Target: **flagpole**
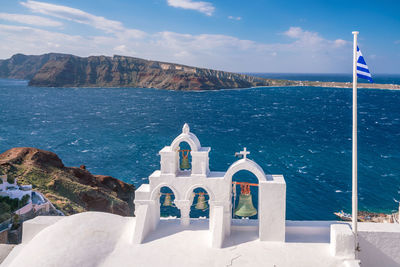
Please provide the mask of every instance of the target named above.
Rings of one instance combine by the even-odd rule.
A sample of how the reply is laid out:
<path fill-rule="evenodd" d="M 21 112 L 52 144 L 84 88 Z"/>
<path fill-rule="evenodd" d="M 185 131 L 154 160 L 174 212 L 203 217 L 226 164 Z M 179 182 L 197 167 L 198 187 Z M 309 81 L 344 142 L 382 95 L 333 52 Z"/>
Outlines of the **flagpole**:
<path fill-rule="evenodd" d="M 357 250 L 358 244 L 357 224 L 358 214 L 358 209 L 357 186 L 357 36 L 359 32 L 353 31 L 352 33 L 354 37 L 353 56 L 353 118 L 352 141 L 352 228 L 355 238 L 355 244 Z"/>

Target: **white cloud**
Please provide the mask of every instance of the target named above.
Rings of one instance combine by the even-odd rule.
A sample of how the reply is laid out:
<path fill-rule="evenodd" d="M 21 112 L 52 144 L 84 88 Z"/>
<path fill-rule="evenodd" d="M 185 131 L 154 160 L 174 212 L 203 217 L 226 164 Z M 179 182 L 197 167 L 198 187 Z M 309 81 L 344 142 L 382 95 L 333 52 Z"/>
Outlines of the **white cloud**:
<path fill-rule="evenodd" d="M 300 38 L 303 33 L 304 35 L 304 31 L 299 27 L 290 27 L 287 31 L 283 33 L 285 35 L 291 38 Z"/>
<path fill-rule="evenodd" d="M 149 33 L 136 29 L 126 28 L 120 21 L 114 21 L 88 13 L 78 9 L 28 0 L 22 4 L 35 12 L 61 18 L 67 20 L 85 24 L 104 32 L 94 36 L 84 35 L 86 36 L 73 35 L 25 26 L 0 25 L 0 58 L 6 58 L 16 53 L 39 54 L 50 52 L 68 53 L 80 56 L 121 54 L 155 60 L 180 63 L 188 65 L 232 71 L 247 72 L 299 72 L 321 72 L 328 71 L 346 72 L 347 66 L 351 66 L 351 49 L 345 49 L 346 41 L 340 39 L 334 40 L 325 39 L 317 33 L 304 30 L 298 27 L 291 27 L 284 34 L 294 40 L 288 43 L 265 43 L 242 39 L 232 36 L 220 34 L 189 34 L 164 31 L 153 33 Z"/>
<path fill-rule="evenodd" d="M 41 2 L 29 0 L 26 2 L 21 2 L 22 5 L 28 8 L 33 12 L 47 15 L 71 21 L 78 23 L 89 25 L 93 27 L 98 29 L 103 30 L 108 33 L 113 33 L 124 30 L 122 23 L 118 21 L 110 20 L 100 16 L 96 16 L 78 9 L 73 8 L 65 6 L 52 4 Z"/>
<path fill-rule="evenodd" d="M 295 47 L 304 49 L 313 50 L 326 50 L 332 48 L 340 48 L 346 46 L 351 43 L 342 39 L 330 40 L 323 38 L 319 33 L 310 31 L 304 30 L 300 27 L 291 27 L 286 31 L 282 34 L 296 40 L 292 44 L 293 49 Z"/>
<path fill-rule="evenodd" d="M 77 53 L 78 55 L 82 55 L 82 48 L 86 48 L 78 43 L 83 43 L 86 41 L 81 37 L 76 35 L 72 35 L 49 31 L 26 26 L 4 25 L 0 23 L 0 38 L 3 42 L 0 42 L 0 57 L 5 57 L 4 53 L 11 53 L 7 56 L 17 53 L 34 54 L 41 54 L 49 52 L 65 52 L 69 50 L 69 53 Z M 86 46 L 91 44 L 85 43 Z M 89 52 L 89 50 L 83 52 Z"/>
<path fill-rule="evenodd" d="M 325 39 L 321 37 L 318 33 L 314 32 L 306 31 L 299 27 L 290 27 L 287 31 L 283 33 L 285 35 L 293 39 L 297 39 L 296 42 L 297 45 L 303 46 L 311 48 L 315 48 L 319 45 L 323 43 L 324 43 Z"/>
<path fill-rule="evenodd" d="M 335 46 L 339 47 L 344 46 L 349 44 L 351 43 L 342 39 L 337 39 L 334 41 L 335 45 Z"/>
<path fill-rule="evenodd" d="M 151 34 L 147 33 L 144 38 L 138 39 L 133 36 L 116 35 L 84 36 L 75 36 L 28 27 L 3 25 L 0 24 L 0 37 L 3 41 L 0 45 L 0 58 L 4 58 L 16 53 L 40 54 L 50 52 L 70 53 L 81 56 L 96 55 L 107 55 L 120 54 L 128 56 L 135 56 L 148 59 L 179 63 L 188 65 L 232 71 L 277 72 L 293 72 L 332 71 L 332 67 L 343 61 L 347 64 L 351 57 L 351 48 L 347 58 L 341 47 L 335 46 L 334 41 L 323 40 L 328 47 L 320 50 L 313 50 L 306 44 L 295 41 L 288 44 L 274 43 L 270 44 L 241 39 L 227 35 L 205 34 L 194 35 L 163 31 Z M 332 51 L 333 55 L 325 55 L 325 50 Z M 338 73 L 346 70 L 337 69 Z"/>
<path fill-rule="evenodd" d="M 208 16 L 210 16 L 214 13 L 215 9 L 215 7 L 209 2 L 198 1 L 186 0 L 167 0 L 168 5 L 173 7 L 187 9 L 191 10 L 195 10 L 205 14 Z"/>
<path fill-rule="evenodd" d="M 127 52 L 127 48 L 126 45 L 121 45 L 114 47 L 114 48 L 113 50 L 117 52 L 125 53 Z"/>
<path fill-rule="evenodd" d="M 46 18 L 38 16 L 32 15 L 15 14 L 7 13 L 0 13 L 0 19 L 18 23 L 32 25 L 36 26 L 55 27 L 59 27 L 63 25 L 61 22 Z"/>
<path fill-rule="evenodd" d="M 233 20 L 241 21 L 239 20 L 243 19 L 239 16 L 238 17 L 232 16 L 228 16 L 228 19 Z"/>

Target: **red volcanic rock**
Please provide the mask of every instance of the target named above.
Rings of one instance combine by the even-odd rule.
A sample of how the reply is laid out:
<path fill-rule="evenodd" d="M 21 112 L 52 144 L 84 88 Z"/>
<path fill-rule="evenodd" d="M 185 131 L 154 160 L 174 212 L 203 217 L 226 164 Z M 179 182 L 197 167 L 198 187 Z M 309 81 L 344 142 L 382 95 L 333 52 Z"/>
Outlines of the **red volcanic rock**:
<path fill-rule="evenodd" d="M 109 212 L 125 216 L 133 216 L 134 212 L 134 206 L 133 202 L 134 198 L 135 187 L 110 176 L 98 175 L 91 174 L 86 168 L 70 167 L 65 167 L 61 160 L 55 153 L 35 148 L 23 147 L 9 149 L 0 155 L 0 170 L 5 173 L 18 179 L 21 183 L 32 184 L 35 189 L 43 193 L 54 205 L 67 214 L 71 214 L 83 211 L 98 211 Z"/>
<path fill-rule="evenodd" d="M 58 168 L 63 168 L 64 166 L 61 160 L 56 154 L 48 151 L 41 150 L 36 148 L 22 147 L 19 147 L 8 150 L 0 155 L 0 162 L 7 162 L 13 164 L 19 164 L 22 162 L 24 162 L 39 166 L 53 167 Z"/>

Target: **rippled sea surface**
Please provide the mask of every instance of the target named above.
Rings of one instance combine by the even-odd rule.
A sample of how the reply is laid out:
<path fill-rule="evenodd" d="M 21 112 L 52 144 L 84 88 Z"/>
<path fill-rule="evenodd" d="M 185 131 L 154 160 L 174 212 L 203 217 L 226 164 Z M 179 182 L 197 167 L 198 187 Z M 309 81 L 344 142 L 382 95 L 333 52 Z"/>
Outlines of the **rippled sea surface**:
<path fill-rule="evenodd" d="M 248 156 L 262 166 L 267 174 L 284 174 L 287 185 L 287 219 L 334 219 L 332 212 L 342 209 L 351 211 L 351 134 L 352 128 L 351 89 L 301 87 L 297 88 L 263 88 L 201 92 L 178 92 L 152 89 L 120 88 L 42 88 L 28 87 L 26 81 L 0 80 L 0 152 L 19 146 L 31 146 L 56 152 L 67 166 L 78 166 L 84 163 L 90 171 L 96 174 L 110 175 L 137 186 L 148 181 L 146 177 L 159 167 L 158 151 L 170 143 L 181 131 L 182 126 L 186 121 L 204 146 L 211 146 L 210 165 L 211 170 L 225 171 L 236 159 L 233 154 L 245 146 L 252 153 Z M 359 185 L 360 209 L 375 211 L 392 211 L 398 207 L 396 202 L 400 197 L 400 91 L 359 89 Z"/>

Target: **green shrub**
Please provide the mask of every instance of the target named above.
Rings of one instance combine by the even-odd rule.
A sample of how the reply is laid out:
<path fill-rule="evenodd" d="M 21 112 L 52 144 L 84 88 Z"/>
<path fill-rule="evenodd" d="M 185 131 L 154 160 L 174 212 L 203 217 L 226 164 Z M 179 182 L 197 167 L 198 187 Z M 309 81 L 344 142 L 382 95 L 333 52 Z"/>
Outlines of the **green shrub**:
<path fill-rule="evenodd" d="M 8 212 L 12 212 L 16 210 L 21 207 L 20 204 L 21 201 L 18 199 L 12 199 L 8 197 L 0 197 L 0 203 L 2 203 L 8 205 L 10 207 L 8 211 Z M 5 208 L 4 204 L 3 207 L 4 208 Z"/>
<path fill-rule="evenodd" d="M 50 175 L 45 173 L 41 171 L 36 169 L 33 169 L 28 172 L 29 173 L 24 174 L 23 180 L 25 184 L 32 184 L 33 188 L 46 189 L 47 189 L 47 185 L 52 179 Z"/>
<path fill-rule="evenodd" d="M 0 200 L 0 223 L 9 219 L 10 217 L 11 219 L 11 206 L 5 201 Z"/>
<path fill-rule="evenodd" d="M 11 208 L 9 204 L 8 204 L 4 201 L 0 201 L 0 214 L 7 213 L 11 211 Z"/>
<path fill-rule="evenodd" d="M 21 206 L 25 206 L 29 201 L 30 197 L 30 195 L 26 194 L 28 195 L 24 195 L 21 200 L 20 203 L 21 201 Z"/>
<path fill-rule="evenodd" d="M 7 177 L 7 181 L 9 184 L 13 184 L 15 182 L 15 178 L 13 176 L 9 175 Z"/>
<path fill-rule="evenodd" d="M 19 215 L 18 214 L 14 214 L 12 222 L 12 225 L 11 230 L 15 230 L 19 228 L 21 224 Z"/>
<path fill-rule="evenodd" d="M 11 218 L 11 213 L 0 213 L 0 223 L 1 223 Z"/>

